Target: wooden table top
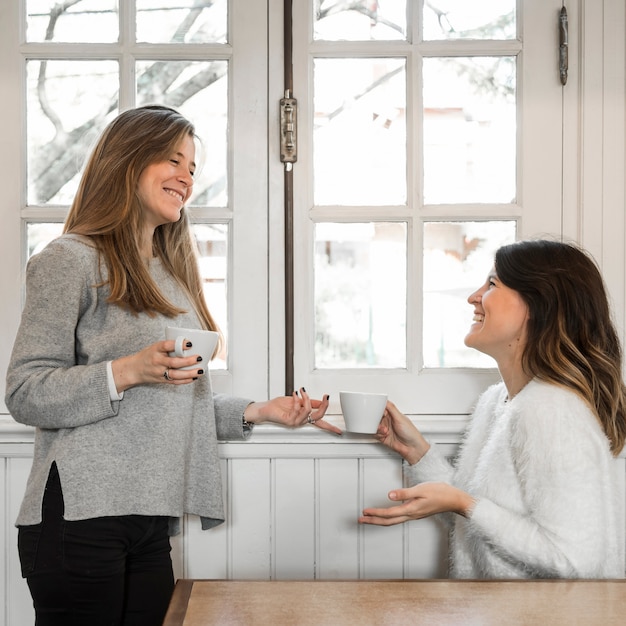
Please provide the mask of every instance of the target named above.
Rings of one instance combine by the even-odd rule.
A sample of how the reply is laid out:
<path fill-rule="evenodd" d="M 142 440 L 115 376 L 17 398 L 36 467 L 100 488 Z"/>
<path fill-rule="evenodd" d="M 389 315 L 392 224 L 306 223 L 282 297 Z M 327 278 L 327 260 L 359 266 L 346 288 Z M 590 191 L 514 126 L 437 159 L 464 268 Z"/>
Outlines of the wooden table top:
<path fill-rule="evenodd" d="M 439 580 L 283 581 L 202 580 L 178 580 L 164 626 L 233 626 L 237 625 L 272 626 L 350 626 L 422 624 L 429 626 L 498 626 L 520 624 L 527 626 L 609 626 L 626 623 L 626 580 L 480 581 Z"/>

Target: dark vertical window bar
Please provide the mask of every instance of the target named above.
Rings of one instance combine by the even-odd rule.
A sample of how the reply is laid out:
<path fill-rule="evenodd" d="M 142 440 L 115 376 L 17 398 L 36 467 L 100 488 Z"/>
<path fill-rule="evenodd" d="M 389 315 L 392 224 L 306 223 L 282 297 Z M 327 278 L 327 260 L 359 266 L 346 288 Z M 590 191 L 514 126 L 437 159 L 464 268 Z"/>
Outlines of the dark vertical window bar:
<path fill-rule="evenodd" d="M 293 263 L 293 162 L 285 162 L 284 167 L 284 244 L 285 266 L 285 394 L 290 395 L 294 389 L 294 288 Z M 284 0 L 284 98 L 293 98 L 292 34 L 292 0 Z"/>

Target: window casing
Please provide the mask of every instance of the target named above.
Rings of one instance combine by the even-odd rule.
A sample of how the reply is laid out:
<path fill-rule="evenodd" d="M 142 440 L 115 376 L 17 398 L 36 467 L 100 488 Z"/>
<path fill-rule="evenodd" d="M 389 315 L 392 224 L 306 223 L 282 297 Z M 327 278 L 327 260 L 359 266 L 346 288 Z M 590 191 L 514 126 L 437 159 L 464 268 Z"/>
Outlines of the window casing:
<path fill-rule="evenodd" d="M 296 13 L 294 40 L 309 47 L 296 50 L 295 65 L 300 68 L 295 94 L 300 103 L 300 150 L 294 178 L 305 185 L 296 192 L 297 247 L 303 254 L 296 259 L 297 351 L 295 380 L 317 395 L 328 392 L 336 402 L 338 389 L 369 387 L 380 382 L 405 410 L 420 413 L 466 412 L 478 393 L 496 375 L 490 370 L 435 371 L 422 365 L 425 321 L 421 319 L 425 222 L 436 225 L 488 221 L 515 221 L 518 238 L 552 232 L 581 242 L 598 258 L 613 296 L 619 327 L 624 326 L 623 168 L 623 68 L 618 62 L 607 69 L 606 59 L 623 59 L 623 2 L 602 0 L 603 12 L 584 0 L 567 2 L 570 19 L 570 77 L 565 91 L 554 80 L 554 58 L 557 41 L 555 18 L 562 2 L 543 2 L 524 2 L 515 42 L 494 44 L 494 50 L 519 58 L 518 75 L 523 90 L 518 94 L 517 163 L 518 182 L 516 203 L 472 206 L 425 205 L 418 194 L 422 155 L 415 120 L 407 115 L 407 186 L 408 206 L 396 205 L 382 216 L 360 206 L 345 208 L 339 221 L 334 206 L 314 206 L 310 186 L 312 132 L 307 115 L 313 111 L 309 54 L 331 59 L 338 49 L 360 49 L 362 42 L 329 42 L 312 40 L 312 15 Z M 229 355 L 228 370 L 213 376 L 218 389 L 255 397 L 283 393 L 284 349 L 282 218 L 282 173 L 278 155 L 276 102 L 282 93 L 282 1 L 232 3 L 228 14 L 229 42 L 186 46 L 184 52 L 165 45 L 167 52 L 179 60 L 205 61 L 210 50 L 212 58 L 232 63 L 229 87 L 227 177 L 233 194 L 227 206 L 203 208 L 193 216 L 200 223 L 217 224 L 228 236 L 221 245 L 226 248 Z M 315 274 L 312 268 L 320 234 L 327 238 L 325 223 L 371 223 L 406 224 L 407 287 L 406 304 L 406 369 L 320 370 L 310 358 L 314 351 Z M 26 60 L 61 59 L 80 50 L 83 44 L 26 43 L 25 1 L 0 5 L 0 83 L 4 86 L 1 106 L 4 122 L 0 169 L 8 181 L 0 201 L 2 265 L 0 286 L 4 304 L 0 308 L 0 371 L 5 371 L 20 316 L 24 264 L 29 253 L 27 231 L 49 223 L 62 224 L 67 206 L 27 202 Z M 100 43 L 82 56 L 145 61 L 160 57 L 158 43 L 141 43 L 131 52 L 127 45 Z M 375 41 L 377 55 L 414 60 L 408 39 Z M 120 107 L 133 106 L 133 79 L 130 61 L 120 71 Z M 120 2 L 121 33 L 131 32 L 130 2 Z M 407 98 L 417 103 L 421 89 L 410 71 L 406 80 Z M 473 41 L 454 42 L 466 56 L 477 53 Z M 415 13 L 407 21 L 407 34 L 420 32 Z M 428 42 L 433 55 L 450 44 L 445 40 Z M 560 166 L 556 175 L 550 174 L 556 162 Z M 511 50 L 522 41 L 522 52 Z"/>
<path fill-rule="evenodd" d="M 253 2 L 243 10 L 224 0 L 197 6 L 187 0 L 165 3 L 155 0 L 82 0 L 66 5 L 58 15 L 56 3 L 21 0 L 19 6 L 3 7 L 8 22 L 17 26 L 2 67 L 11 88 L 3 105 L 18 132 L 7 133 L 7 144 L 14 146 L 8 166 L 10 179 L 20 183 L 12 187 L 2 214 L 6 219 L 7 256 L 16 278 L 5 290 L 10 307 L 3 315 L 8 346 L 2 357 L 7 363 L 21 308 L 23 270 L 29 255 L 60 233 L 83 166 L 95 137 L 120 110 L 157 102 L 177 109 L 194 123 L 200 140 L 199 169 L 189 210 L 201 256 L 200 263 L 209 305 L 228 339 L 228 351 L 211 364 L 214 390 L 259 398 L 267 395 L 267 332 L 257 333 L 257 324 L 267 329 L 267 104 L 257 96 L 267 93 L 267 5 Z M 254 257 L 255 276 L 234 258 L 239 245 Z M 254 321 L 235 312 L 255 309 Z M 253 166 L 242 144 L 255 149 Z"/>
<path fill-rule="evenodd" d="M 337 399 L 339 390 L 384 391 L 409 414 L 456 414 L 468 412 L 482 388 L 498 378 L 493 361 L 464 347 L 463 340 L 473 313 L 465 298 L 484 281 L 498 245 L 540 233 L 562 237 L 562 92 L 559 77 L 541 56 L 556 54 L 556 21 L 561 2 L 484 2 L 465 7 L 464 3 L 379 2 L 374 15 L 366 3 L 342 11 L 334 0 L 312 0 L 294 5 L 294 96 L 299 102 L 299 145 L 294 196 L 296 298 L 295 375 Z M 541 112 L 534 110 L 540 92 Z M 542 157 L 540 167 L 536 159 L 538 145 Z"/>

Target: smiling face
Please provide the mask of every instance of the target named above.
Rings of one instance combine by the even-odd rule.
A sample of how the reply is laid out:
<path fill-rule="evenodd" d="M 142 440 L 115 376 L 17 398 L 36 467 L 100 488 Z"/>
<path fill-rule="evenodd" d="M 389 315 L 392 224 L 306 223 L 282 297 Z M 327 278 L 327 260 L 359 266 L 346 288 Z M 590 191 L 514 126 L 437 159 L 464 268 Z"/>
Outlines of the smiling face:
<path fill-rule="evenodd" d="M 474 306 L 474 322 L 465 338 L 465 345 L 476 349 L 494 358 L 500 365 L 511 360 L 519 362 L 526 341 L 526 328 L 528 316 L 528 307 L 519 293 L 503 284 L 498 278 L 494 270 L 492 270 L 482 287 L 469 296 L 468 302 Z"/>
<path fill-rule="evenodd" d="M 172 152 L 167 160 L 150 164 L 143 170 L 139 178 L 137 188 L 137 194 L 141 204 L 147 228 L 152 231 L 161 224 L 177 222 L 180 218 L 182 208 L 190 196 L 193 188 L 193 176 L 195 169 L 195 145 L 192 137 L 187 135 Z"/>

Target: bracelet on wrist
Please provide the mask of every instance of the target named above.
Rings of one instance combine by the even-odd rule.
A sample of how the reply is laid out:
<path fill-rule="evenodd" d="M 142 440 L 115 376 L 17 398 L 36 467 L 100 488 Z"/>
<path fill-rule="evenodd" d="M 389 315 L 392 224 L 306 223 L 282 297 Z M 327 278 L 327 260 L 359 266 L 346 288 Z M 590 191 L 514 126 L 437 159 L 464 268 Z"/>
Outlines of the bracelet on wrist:
<path fill-rule="evenodd" d="M 242 415 L 242 424 L 244 433 L 248 433 L 251 432 L 254 426 L 254 423 L 251 423 L 246 420 L 245 415 Z"/>

